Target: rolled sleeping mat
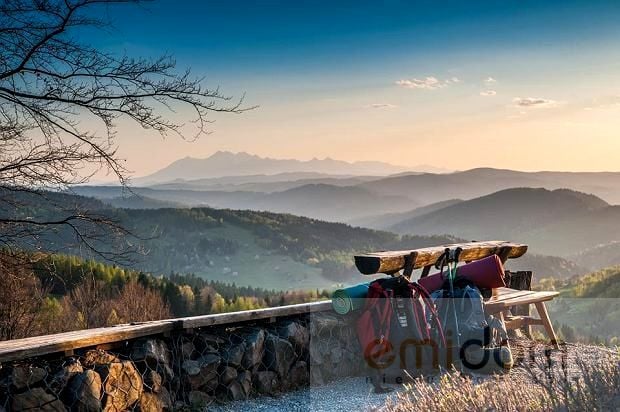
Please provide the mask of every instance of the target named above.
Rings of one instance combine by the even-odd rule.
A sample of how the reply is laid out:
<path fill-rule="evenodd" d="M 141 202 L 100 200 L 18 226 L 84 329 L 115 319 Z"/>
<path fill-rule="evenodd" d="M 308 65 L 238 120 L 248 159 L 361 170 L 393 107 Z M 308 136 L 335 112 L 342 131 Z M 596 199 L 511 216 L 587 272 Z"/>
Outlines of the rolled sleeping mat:
<path fill-rule="evenodd" d="M 367 296 L 370 283 L 363 283 L 334 291 L 332 295 L 332 305 L 335 312 L 341 315 L 344 315 L 350 312 L 362 309 L 364 304 L 364 300 Z"/>
<path fill-rule="evenodd" d="M 502 263 L 497 255 L 492 255 L 485 258 L 457 267 L 457 276 L 462 277 L 470 281 L 479 288 L 486 289 L 491 289 L 505 286 L 504 275 L 504 268 Z M 436 273 L 419 279 L 418 283 L 424 287 L 430 293 L 441 288 L 445 280 L 441 273 Z"/>

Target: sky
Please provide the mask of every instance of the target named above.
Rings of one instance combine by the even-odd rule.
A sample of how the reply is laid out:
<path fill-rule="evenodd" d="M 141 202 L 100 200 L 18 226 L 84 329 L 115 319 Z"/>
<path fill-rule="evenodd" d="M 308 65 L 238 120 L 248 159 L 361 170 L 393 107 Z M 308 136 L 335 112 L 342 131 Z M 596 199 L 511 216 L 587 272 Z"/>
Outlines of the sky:
<path fill-rule="evenodd" d="M 126 122 L 119 123 L 119 153 L 136 176 L 148 174 L 184 156 L 206 157 L 218 150 L 243 151 L 263 156 L 304 159 L 328 157 L 350 161 L 377 160 L 402 165 L 429 164 L 458 171 L 481 166 L 525 170 L 620 171 L 620 1 L 395 1 L 375 2 L 353 1 L 184 1 L 160 0 L 137 6 L 114 6 L 103 11 L 113 24 L 103 32 L 90 33 L 92 43 L 112 52 L 151 57 L 167 54 L 175 56 L 180 70 L 190 66 L 194 74 L 206 76 L 205 84 L 237 97 L 245 94 L 246 105 L 259 107 L 242 115 L 215 115 L 211 134 L 193 142 L 160 137 Z"/>

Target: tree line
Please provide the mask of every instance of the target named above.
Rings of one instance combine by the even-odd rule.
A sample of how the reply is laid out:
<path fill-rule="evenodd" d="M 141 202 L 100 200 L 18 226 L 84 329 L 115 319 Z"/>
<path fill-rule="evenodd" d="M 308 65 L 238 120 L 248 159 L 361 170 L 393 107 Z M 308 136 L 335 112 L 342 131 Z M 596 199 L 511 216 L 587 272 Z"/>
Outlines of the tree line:
<path fill-rule="evenodd" d="M 156 275 L 68 255 L 37 253 L 16 253 L 0 252 L 0 336 L 0 340 L 16 339 L 31 336 L 134 322 L 253 309 L 312 301 L 327 298 L 330 293 L 320 290 L 287 292 L 248 287 L 205 280 L 192 274 L 186 275 L 172 273 L 168 276 Z"/>

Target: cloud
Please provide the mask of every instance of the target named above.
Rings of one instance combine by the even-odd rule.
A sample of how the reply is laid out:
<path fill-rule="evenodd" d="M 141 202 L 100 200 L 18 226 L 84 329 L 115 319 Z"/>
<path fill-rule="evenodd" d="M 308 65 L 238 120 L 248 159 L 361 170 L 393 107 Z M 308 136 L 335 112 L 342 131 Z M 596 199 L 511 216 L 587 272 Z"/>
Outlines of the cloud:
<path fill-rule="evenodd" d="M 367 106 L 366 107 L 366 108 L 379 109 L 393 109 L 398 107 L 398 106 L 393 104 L 387 103 L 374 103 Z"/>
<path fill-rule="evenodd" d="M 513 99 L 514 106 L 521 108 L 547 108 L 559 106 L 560 102 L 554 100 L 543 98 L 539 98 L 527 97 L 525 98 L 517 97 Z"/>
<path fill-rule="evenodd" d="M 495 78 L 489 76 L 485 79 L 483 81 L 485 84 L 489 86 L 494 84 L 498 82 L 497 81 Z"/>
<path fill-rule="evenodd" d="M 402 79 L 395 82 L 398 86 L 406 88 L 415 89 L 420 89 L 433 90 L 445 87 L 452 84 L 459 83 L 460 79 L 456 77 L 452 77 L 443 81 L 433 76 L 429 76 L 422 79 L 415 78 L 411 79 Z"/>
<path fill-rule="evenodd" d="M 483 90 L 485 91 L 481 91 L 480 94 L 482 96 L 489 97 L 494 96 L 498 93 L 494 90 Z"/>

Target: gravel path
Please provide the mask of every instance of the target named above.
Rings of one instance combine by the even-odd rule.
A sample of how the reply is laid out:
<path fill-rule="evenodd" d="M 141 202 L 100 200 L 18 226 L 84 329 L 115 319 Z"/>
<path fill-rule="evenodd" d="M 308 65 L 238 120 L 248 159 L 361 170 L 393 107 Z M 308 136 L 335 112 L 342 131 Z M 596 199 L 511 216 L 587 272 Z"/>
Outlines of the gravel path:
<path fill-rule="evenodd" d="M 209 407 L 209 411 L 304 411 L 356 412 L 369 410 L 384 405 L 387 398 L 393 396 L 402 386 L 392 386 L 396 391 L 385 394 L 373 394 L 371 385 L 366 382 L 366 377 L 344 379 L 322 386 L 287 393 L 275 398 L 263 397 L 221 405 Z"/>

